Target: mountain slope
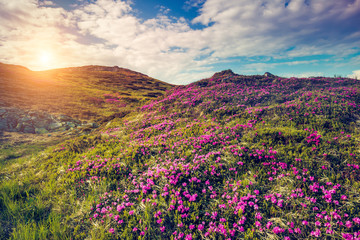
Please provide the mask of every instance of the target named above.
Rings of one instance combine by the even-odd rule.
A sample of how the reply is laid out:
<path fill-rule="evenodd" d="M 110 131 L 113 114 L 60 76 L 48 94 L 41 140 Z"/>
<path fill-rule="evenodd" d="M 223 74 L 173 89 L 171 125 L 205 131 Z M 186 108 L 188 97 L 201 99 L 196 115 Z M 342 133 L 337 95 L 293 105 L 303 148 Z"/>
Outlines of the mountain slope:
<path fill-rule="evenodd" d="M 0 107 L 8 106 L 26 109 L 39 110 L 59 114 L 65 114 L 77 119 L 87 120 L 110 115 L 119 111 L 119 107 L 124 108 L 140 101 L 151 99 L 163 94 L 165 90 L 169 89 L 173 86 L 139 73 L 127 69 L 116 67 L 92 66 L 58 69 L 38 72 L 34 72 L 24 67 L 0 63 Z"/>
<path fill-rule="evenodd" d="M 2 225 L 12 229 L 3 232 L 14 239 L 23 239 L 32 234 L 45 239 L 314 239 L 357 239 L 360 235 L 360 148 L 359 114 L 360 100 L 360 82 L 353 79 L 333 78 L 287 78 L 237 75 L 229 70 L 189 85 L 174 87 L 163 96 L 141 107 L 123 118 L 115 119 L 89 135 L 73 139 L 46 151 L 21 165 L 14 164 L 1 171 L 2 180 L 0 190 L 8 195 L 0 197 L 0 205 L 3 210 L 1 217 Z"/>

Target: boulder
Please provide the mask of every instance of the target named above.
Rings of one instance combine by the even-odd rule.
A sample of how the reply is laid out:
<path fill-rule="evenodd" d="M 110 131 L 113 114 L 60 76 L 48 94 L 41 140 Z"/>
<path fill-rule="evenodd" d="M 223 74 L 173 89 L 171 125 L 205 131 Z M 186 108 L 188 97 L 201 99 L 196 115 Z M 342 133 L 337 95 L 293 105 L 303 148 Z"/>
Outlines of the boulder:
<path fill-rule="evenodd" d="M 58 119 L 60 120 L 58 121 L 64 122 L 73 121 L 73 120 L 70 116 L 64 115 L 59 115 Z"/>
<path fill-rule="evenodd" d="M 34 126 L 37 128 L 47 128 L 50 123 L 52 123 L 51 121 L 41 120 L 39 121 L 34 121 Z"/>
<path fill-rule="evenodd" d="M 48 130 L 44 128 L 35 128 L 35 133 L 38 134 L 43 134 L 48 133 Z"/>
<path fill-rule="evenodd" d="M 83 123 L 79 120 L 73 119 L 72 123 L 73 121 L 77 126 L 82 124 Z"/>
<path fill-rule="evenodd" d="M 100 126 L 96 123 L 91 123 L 87 125 L 91 125 L 89 126 L 93 128 L 97 128 Z"/>
<path fill-rule="evenodd" d="M 13 107 L 4 107 L 0 109 L 0 131 L 12 131 L 30 133 L 39 133 L 39 134 L 57 131 L 63 131 L 71 129 L 82 125 L 81 121 L 73 119 L 69 116 L 65 115 L 61 115 L 57 116 L 49 114 L 45 112 L 30 110 L 25 110 Z M 99 126 L 95 123 L 91 123 L 91 128 L 95 128 Z"/>
<path fill-rule="evenodd" d="M 266 77 L 277 77 L 274 75 L 269 72 L 265 72 L 264 75 Z"/>
<path fill-rule="evenodd" d="M 47 128 L 49 130 L 54 130 L 59 128 L 63 126 L 62 125 L 60 122 L 55 122 L 50 124 L 49 124 Z"/>
<path fill-rule="evenodd" d="M 13 129 L 16 130 L 18 132 L 22 132 L 23 130 L 23 124 L 19 122 L 15 128 Z"/>
<path fill-rule="evenodd" d="M 7 130 L 8 126 L 7 123 L 7 119 L 0 118 L 0 130 Z"/>
<path fill-rule="evenodd" d="M 31 117 L 25 116 L 21 118 L 20 117 L 20 121 L 25 122 L 33 120 L 30 118 Z"/>
<path fill-rule="evenodd" d="M 72 122 L 66 122 L 66 126 L 68 126 L 70 128 L 74 128 L 76 125 Z"/>
<path fill-rule="evenodd" d="M 63 126 L 55 130 L 58 131 L 64 131 L 69 130 L 69 127 L 65 126 Z"/>
<path fill-rule="evenodd" d="M 16 128 L 16 127 L 18 123 L 18 119 L 16 118 L 9 118 L 7 119 L 8 123 L 8 127 L 9 129 L 13 129 Z"/>
<path fill-rule="evenodd" d="M 35 133 L 35 128 L 31 125 L 25 125 L 23 129 L 23 132 L 26 133 Z"/>

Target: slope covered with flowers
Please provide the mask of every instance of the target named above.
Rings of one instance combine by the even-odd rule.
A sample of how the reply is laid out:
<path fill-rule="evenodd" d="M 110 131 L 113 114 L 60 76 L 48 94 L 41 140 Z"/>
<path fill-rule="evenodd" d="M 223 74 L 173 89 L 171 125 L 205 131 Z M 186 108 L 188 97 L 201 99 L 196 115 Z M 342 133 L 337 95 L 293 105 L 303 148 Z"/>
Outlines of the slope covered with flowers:
<path fill-rule="evenodd" d="M 360 196 L 359 119 L 360 95 L 359 82 L 353 79 L 329 78 L 286 79 L 236 75 L 229 71 L 224 71 L 200 82 L 174 88 L 163 97 L 141 107 L 138 113 L 119 121 L 117 125 L 103 131 L 102 136 L 106 141 L 83 152 L 73 159 L 67 170 L 67 175 L 77 192 L 79 200 L 87 199 L 100 185 L 104 186 L 99 198 L 95 199 L 90 210 L 84 216 L 84 224 L 91 229 L 96 228 L 102 238 L 117 239 L 323 239 L 360 239 Z"/>
<path fill-rule="evenodd" d="M 360 113 L 360 85 L 358 80 L 341 78 L 284 78 L 260 76 L 241 76 L 228 71 L 216 73 L 213 77 L 185 86 L 178 86 L 171 89 L 163 96 L 141 106 L 131 113 L 119 114 L 92 133 L 74 138 L 31 158 L 5 163 L 0 166 L 0 239 L 25 239 L 360 239 Z"/>

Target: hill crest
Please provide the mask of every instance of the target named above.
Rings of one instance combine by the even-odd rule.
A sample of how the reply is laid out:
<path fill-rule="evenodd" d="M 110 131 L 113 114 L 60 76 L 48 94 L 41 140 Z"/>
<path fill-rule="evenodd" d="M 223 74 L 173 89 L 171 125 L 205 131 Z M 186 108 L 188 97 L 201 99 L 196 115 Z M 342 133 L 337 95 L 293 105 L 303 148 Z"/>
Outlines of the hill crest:
<path fill-rule="evenodd" d="M 144 74 L 116 66 L 112 67 L 93 65 L 78 67 L 55 69 L 43 71 L 32 71 L 22 66 L 0 63 L 0 107 L 14 107 L 22 109 L 41 111 L 46 111 L 53 114 L 63 114 L 68 115 L 76 119 L 87 120 L 110 116 L 110 115 L 132 107 L 140 102 L 155 98 L 164 94 L 166 90 L 170 89 L 173 85 L 161 81 L 150 77 Z"/>

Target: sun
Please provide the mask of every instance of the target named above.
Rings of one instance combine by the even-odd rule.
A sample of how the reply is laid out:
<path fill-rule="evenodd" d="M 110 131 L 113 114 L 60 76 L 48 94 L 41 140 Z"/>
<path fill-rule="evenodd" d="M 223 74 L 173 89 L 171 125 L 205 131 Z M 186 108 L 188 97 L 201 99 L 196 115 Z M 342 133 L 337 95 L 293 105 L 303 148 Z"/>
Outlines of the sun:
<path fill-rule="evenodd" d="M 51 67 L 53 60 L 53 56 L 50 51 L 42 51 L 39 55 L 39 63 L 43 68 L 47 68 Z"/>

